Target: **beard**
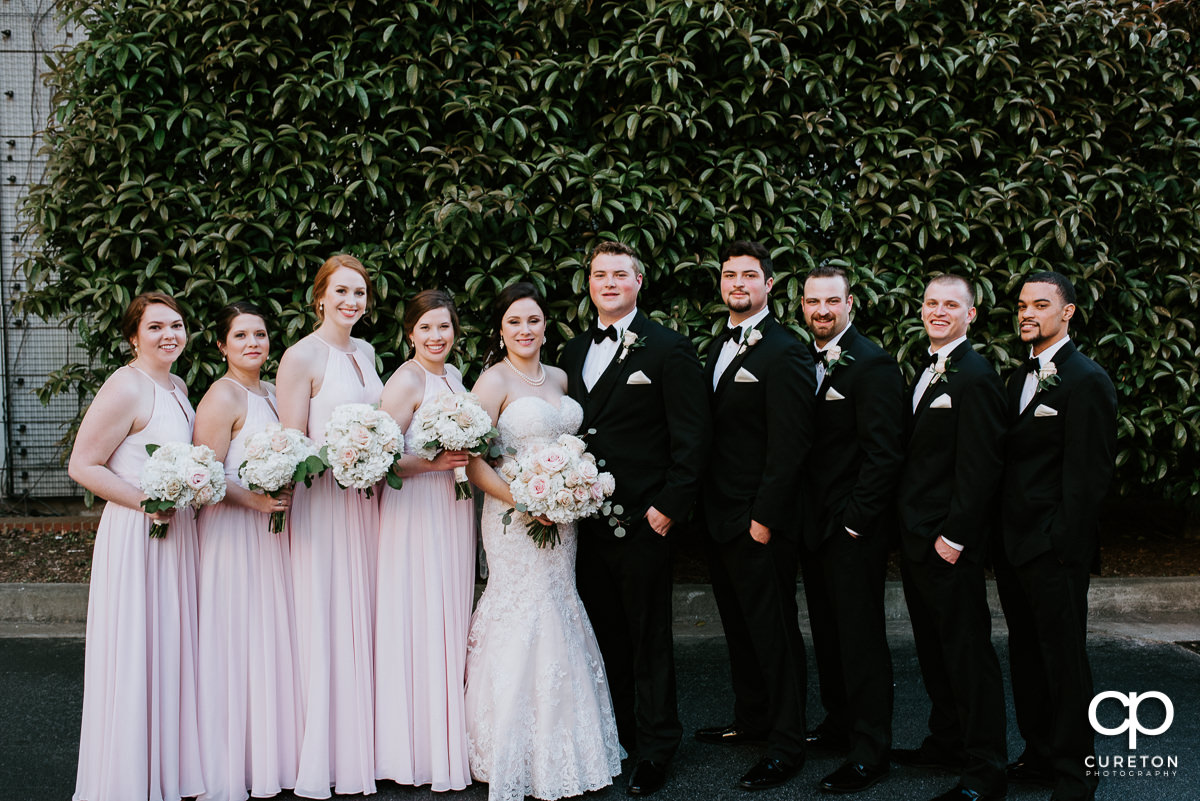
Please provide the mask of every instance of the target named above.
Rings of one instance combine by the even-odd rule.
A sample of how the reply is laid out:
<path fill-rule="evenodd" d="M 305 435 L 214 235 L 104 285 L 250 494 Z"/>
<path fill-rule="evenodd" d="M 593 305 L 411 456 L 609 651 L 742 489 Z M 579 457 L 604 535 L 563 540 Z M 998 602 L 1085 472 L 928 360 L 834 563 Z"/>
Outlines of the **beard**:
<path fill-rule="evenodd" d="M 743 313 L 749 311 L 752 307 L 751 297 L 747 296 L 741 299 L 730 298 L 726 301 L 728 309 L 734 312 Z"/>

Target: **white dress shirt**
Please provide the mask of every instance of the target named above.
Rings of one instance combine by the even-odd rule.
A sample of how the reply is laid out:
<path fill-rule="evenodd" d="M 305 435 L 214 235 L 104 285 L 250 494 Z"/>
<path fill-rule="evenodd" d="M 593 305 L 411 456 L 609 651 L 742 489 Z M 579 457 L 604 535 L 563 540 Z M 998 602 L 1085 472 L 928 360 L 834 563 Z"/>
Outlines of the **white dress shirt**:
<path fill-rule="evenodd" d="M 637 312 L 636 308 L 612 325 L 617 331 L 617 340 L 606 339 L 598 343 L 592 342 L 589 347 L 582 371 L 584 381 L 586 388 L 590 392 L 619 350 L 624 333 L 632 322 Z M 598 324 L 602 331 L 609 328 Z"/>
<path fill-rule="evenodd" d="M 1019 403 L 1019 413 L 1024 411 L 1035 395 L 1038 381 L 1034 373 L 1027 372 Z M 1071 339 L 1067 336 L 1050 346 L 1037 356 L 1041 368 L 1045 368 L 1049 364 L 1060 349 Z M 1033 358 L 1032 352 L 1029 358 Z"/>
<path fill-rule="evenodd" d="M 764 319 L 769 314 L 769 309 L 765 306 L 758 313 L 742 321 L 740 325 L 741 331 L 741 342 L 735 342 L 732 338 L 725 341 L 716 361 L 713 377 L 713 389 L 715 390 L 724 372 L 735 357 L 743 344 L 747 333 Z M 735 327 L 730 320 L 726 325 L 730 328 Z"/>
<path fill-rule="evenodd" d="M 928 388 L 936 372 L 933 365 L 929 365 L 921 374 L 915 387 L 912 403 L 913 412 L 915 412 L 925 392 Z M 966 341 L 966 334 L 942 347 L 937 351 L 938 361 L 938 366 L 944 368 L 949 355 L 962 343 Z M 929 355 L 933 355 L 932 349 L 927 351 Z"/>
<path fill-rule="evenodd" d="M 837 345 L 849 327 L 849 323 L 847 326 L 821 348 L 817 350 L 818 357 L 815 363 L 817 392 L 818 392 L 827 372 L 827 367 L 820 358 L 828 349 Z"/>

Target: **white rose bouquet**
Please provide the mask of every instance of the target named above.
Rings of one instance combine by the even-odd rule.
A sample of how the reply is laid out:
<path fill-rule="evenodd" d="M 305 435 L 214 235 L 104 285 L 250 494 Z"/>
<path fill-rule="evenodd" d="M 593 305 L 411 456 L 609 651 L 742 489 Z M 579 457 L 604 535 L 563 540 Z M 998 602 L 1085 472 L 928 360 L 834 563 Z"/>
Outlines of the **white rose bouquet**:
<path fill-rule="evenodd" d="M 567 523 L 602 512 L 609 514 L 610 507 L 606 500 L 615 491 L 615 481 L 611 473 L 600 471 L 594 456 L 586 451 L 584 442 L 576 436 L 563 434 L 555 442 L 544 445 L 533 445 L 523 448 L 501 466 L 500 473 L 509 483 L 516 507 L 506 512 L 502 521 L 507 525 L 511 523 L 513 511 L 525 512 L 530 518 L 527 532 L 539 547 L 553 547 L 561 541 L 556 524 Z M 547 526 L 534 519 L 542 516 L 553 523 Z"/>
<path fill-rule="evenodd" d="M 286 429 L 277 423 L 272 423 L 262 430 L 250 436 L 246 442 L 246 460 L 240 465 L 238 474 L 249 489 L 262 492 L 270 497 L 278 497 L 281 491 L 300 481 L 311 487 L 312 478 L 320 475 L 327 467 L 318 454 L 318 450 L 312 440 L 296 429 Z M 284 531 L 285 511 L 271 512 L 268 529 L 274 534 Z"/>
<path fill-rule="evenodd" d="M 455 393 L 447 391 L 419 409 L 414 416 L 410 429 L 414 442 L 421 443 L 416 453 L 424 459 L 432 461 L 441 450 L 455 451 L 462 450 L 477 455 L 487 452 L 490 440 L 499 435 L 489 416 L 473 393 Z M 458 467 L 454 470 L 456 500 L 471 498 L 470 486 L 467 480 L 465 468 Z"/>
<path fill-rule="evenodd" d="M 351 403 L 340 405 L 334 409 L 325 430 L 326 441 L 319 453 L 322 460 L 332 469 L 334 478 L 343 489 L 356 488 L 371 497 L 374 485 L 386 477 L 388 485 L 399 490 L 402 480 L 391 469 L 403 452 L 403 435 L 396 421 L 385 412 L 369 404 Z"/>
<path fill-rule="evenodd" d="M 162 446 L 151 444 L 145 446 L 149 455 L 142 469 L 140 487 L 148 496 L 140 505 L 149 514 L 188 507 L 198 510 L 203 506 L 216 503 L 223 499 L 226 491 L 224 468 L 211 449 L 206 446 L 197 446 L 184 442 L 172 442 Z M 151 538 L 164 538 L 167 533 L 169 523 L 153 523 L 149 533 Z"/>

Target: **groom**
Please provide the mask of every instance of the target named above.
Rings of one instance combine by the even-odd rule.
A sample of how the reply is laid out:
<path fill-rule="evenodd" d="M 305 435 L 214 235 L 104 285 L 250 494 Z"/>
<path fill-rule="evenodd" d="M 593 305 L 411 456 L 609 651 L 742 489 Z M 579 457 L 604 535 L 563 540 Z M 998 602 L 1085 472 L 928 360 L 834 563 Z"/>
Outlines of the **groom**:
<path fill-rule="evenodd" d="M 595 431 L 587 436 L 588 448 L 617 479 L 613 503 L 622 507 L 619 526 L 599 517 L 579 521 L 577 587 L 595 630 L 604 659 L 621 741 L 639 759 L 627 786 L 628 795 L 649 795 L 663 786 L 667 764 L 680 742 L 682 730 L 677 711 L 672 634 L 670 528 L 686 516 L 694 501 L 707 456 L 710 427 L 703 369 L 689 340 L 644 316 L 637 308 L 636 299 L 644 280 L 641 264 L 631 247 L 605 240 L 596 246 L 589 259 L 589 293 L 599 319 L 590 331 L 566 344 L 562 364 L 569 376 L 569 393 L 585 409 L 581 432 Z"/>

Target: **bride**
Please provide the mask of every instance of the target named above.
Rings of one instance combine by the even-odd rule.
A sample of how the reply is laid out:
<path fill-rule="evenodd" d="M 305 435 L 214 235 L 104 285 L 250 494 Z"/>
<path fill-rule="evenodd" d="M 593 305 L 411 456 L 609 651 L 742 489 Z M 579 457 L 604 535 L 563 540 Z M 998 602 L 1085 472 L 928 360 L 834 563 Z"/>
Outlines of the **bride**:
<path fill-rule="evenodd" d="M 539 549 L 526 533 L 527 516 L 514 512 L 507 527 L 501 519 L 514 504 L 506 482 L 481 459 L 473 459 L 469 469 L 472 480 L 486 492 L 481 527 L 491 576 L 470 624 L 466 671 L 466 705 L 469 765 L 475 779 L 489 783 L 489 801 L 519 801 L 529 794 L 540 799 L 556 799 L 602 788 L 620 773 L 621 753 L 607 681 L 594 633 L 575 588 L 575 525 L 560 525 L 561 544 L 554 548 Z M 540 355 L 547 323 L 544 304 L 532 284 L 518 283 L 501 291 L 495 306 L 498 318 L 487 367 L 473 389 L 499 429 L 501 444 L 506 450 L 576 432 L 582 421 L 582 408 L 566 395 L 567 377 L 562 370 L 541 364 Z"/>

